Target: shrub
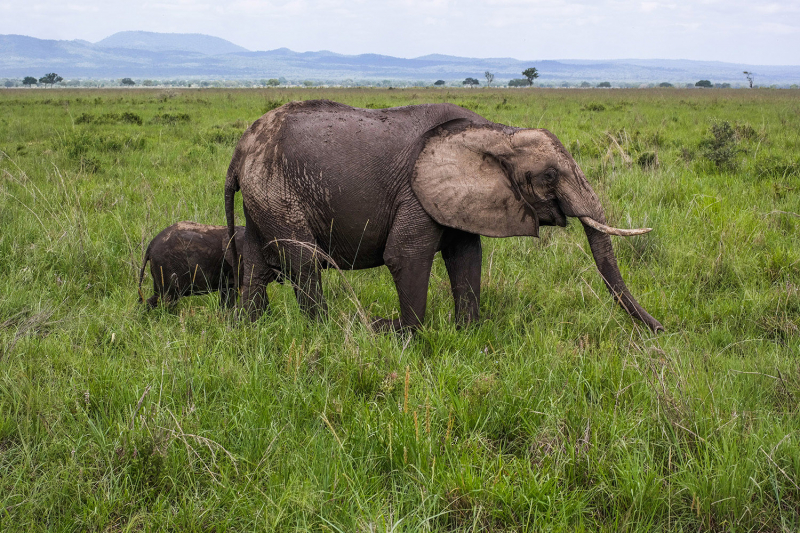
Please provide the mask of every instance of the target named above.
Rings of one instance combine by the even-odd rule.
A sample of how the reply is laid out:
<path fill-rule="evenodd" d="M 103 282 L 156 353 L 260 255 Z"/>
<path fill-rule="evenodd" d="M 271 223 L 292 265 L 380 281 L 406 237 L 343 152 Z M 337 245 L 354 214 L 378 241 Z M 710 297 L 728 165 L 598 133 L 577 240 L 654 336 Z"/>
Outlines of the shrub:
<path fill-rule="evenodd" d="M 601 103 L 593 102 L 592 102 L 585 104 L 582 108 L 583 110 L 588 111 L 605 111 L 606 107 Z"/>
<path fill-rule="evenodd" d="M 646 151 L 639 154 L 636 161 L 638 166 L 644 169 L 653 168 L 657 167 L 659 163 L 657 153 L 653 151 Z"/>
<path fill-rule="evenodd" d="M 84 112 L 74 120 L 75 124 L 86 124 L 93 123 L 94 121 L 94 116 L 90 114 Z"/>
<path fill-rule="evenodd" d="M 75 124 L 112 124 L 125 123 L 138 125 L 142 125 L 143 121 L 141 116 L 135 113 L 129 112 L 125 112 L 121 114 L 115 113 L 107 113 L 97 116 L 87 113 L 83 113 L 75 120 Z"/>
<path fill-rule="evenodd" d="M 703 154 L 706 158 L 714 163 L 717 168 L 724 169 L 733 169 L 736 163 L 735 158 L 739 150 L 737 144 L 736 134 L 734 128 L 726 121 L 718 121 L 712 124 L 711 129 L 712 138 L 703 140 L 700 145 L 703 150 Z"/>
<path fill-rule="evenodd" d="M 279 99 L 266 99 L 262 108 L 262 115 L 285 104 L 287 101 Z"/>
<path fill-rule="evenodd" d="M 742 140 L 750 140 L 755 139 L 758 135 L 756 131 L 753 127 L 746 123 L 742 124 L 734 124 L 734 129 L 737 139 Z"/>
<path fill-rule="evenodd" d="M 137 114 L 130 112 L 124 112 L 120 117 L 120 121 L 126 123 L 139 125 L 143 125 L 143 120 L 141 116 Z"/>
<path fill-rule="evenodd" d="M 185 123 L 190 122 L 191 118 L 187 113 L 178 113 L 174 114 L 168 113 L 164 113 L 155 115 L 151 121 L 151 123 L 158 124 L 173 125 L 181 122 Z"/>

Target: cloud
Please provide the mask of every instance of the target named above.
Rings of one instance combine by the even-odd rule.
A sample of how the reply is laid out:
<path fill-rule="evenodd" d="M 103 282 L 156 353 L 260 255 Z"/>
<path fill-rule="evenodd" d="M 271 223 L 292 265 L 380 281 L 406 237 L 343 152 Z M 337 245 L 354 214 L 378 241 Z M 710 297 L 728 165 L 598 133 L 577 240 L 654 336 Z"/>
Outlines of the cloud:
<path fill-rule="evenodd" d="M 779 23 L 768 22 L 766 23 L 762 23 L 758 25 L 757 30 L 762 33 L 769 34 L 791 35 L 800 32 L 800 28 L 797 27 Z"/>
<path fill-rule="evenodd" d="M 407 57 L 438 53 L 479 57 L 516 57 L 522 59 L 680 58 L 791 64 L 800 64 L 800 48 L 794 43 L 800 27 L 800 0 L 753 2 L 749 0 L 697 0 L 691 3 L 674 0 L 234 0 L 225 3 L 208 0 L 145 0 L 142 4 L 125 0 L 67 0 L 68 4 L 49 0 L 34 0 L 33 5 L 19 0 L 0 0 L 0 33 L 19 33 L 46 38 L 99 40 L 118 31 L 129 30 L 194 33 L 204 33 L 221 37 L 255 51 L 287 47 L 299 51 L 326 49 L 349 54 L 372 52 Z M 743 29 L 775 37 L 741 42 Z"/>

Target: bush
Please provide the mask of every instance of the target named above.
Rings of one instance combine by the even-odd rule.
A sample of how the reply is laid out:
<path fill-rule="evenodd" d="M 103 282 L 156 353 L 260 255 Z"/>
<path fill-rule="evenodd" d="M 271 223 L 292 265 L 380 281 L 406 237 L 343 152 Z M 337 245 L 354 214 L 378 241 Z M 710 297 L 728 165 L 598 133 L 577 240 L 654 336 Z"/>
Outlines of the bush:
<path fill-rule="evenodd" d="M 593 102 L 592 102 L 585 104 L 582 108 L 583 110 L 588 111 L 605 111 L 606 107 L 601 103 Z"/>
<path fill-rule="evenodd" d="M 288 101 L 277 99 L 267 99 L 264 103 L 262 110 L 262 115 L 285 104 Z"/>
<path fill-rule="evenodd" d="M 174 114 L 166 113 L 155 115 L 151 121 L 151 123 L 158 124 L 173 125 L 181 122 L 185 123 L 190 122 L 191 118 L 187 113 L 178 113 Z"/>
<path fill-rule="evenodd" d="M 736 136 L 738 140 L 751 140 L 756 139 L 758 135 L 755 129 L 750 125 L 746 123 L 742 124 L 734 124 L 734 129 Z"/>
<path fill-rule="evenodd" d="M 706 158 L 714 163 L 717 168 L 724 169 L 731 169 L 735 167 L 735 158 L 739 150 L 737 144 L 736 132 L 729 122 L 725 121 L 718 121 L 712 124 L 711 129 L 712 138 L 701 141 L 701 147 Z"/>
<path fill-rule="evenodd" d="M 124 112 L 120 117 L 120 121 L 124 123 L 134 124 L 139 125 L 143 125 L 143 120 L 141 116 L 137 114 L 130 112 Z"/>
<path fill-rule="evenodd" d="M 657 153 L 653 151 L 646 151 L 639 154 L 636 161 L 638 166 L 644 169 L 654 168 L 658 166 L 659 163 Z"/>
<path fill-rule="evenodd" d="M 129 112 L 125 112 L 121 114 L 115 113 L 107 113 L 97 116 L 87 113 L 83 113 L 75 119 L 75 124 L 112 124 L 125 123 L 139 125 L 143 125 L 143 120 L 141 116 L 135 113 Z"/>
<path fill-rule="evenodd" d="M 602 82 L 597 85 L 598 88 L 610 88 L 611 86 L 610 82 L 609 82 L 605 81 L 607 82 Z"/>

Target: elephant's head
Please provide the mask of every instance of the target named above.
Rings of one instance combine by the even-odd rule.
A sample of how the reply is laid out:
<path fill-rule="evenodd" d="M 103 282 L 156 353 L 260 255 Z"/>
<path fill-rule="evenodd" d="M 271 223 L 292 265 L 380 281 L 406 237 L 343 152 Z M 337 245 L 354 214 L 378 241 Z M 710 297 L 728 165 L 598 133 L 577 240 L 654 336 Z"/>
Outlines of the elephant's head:
<path fill-rule="evenodd" d="M 429 138 L 416 163 L 412 184 L 413 190 L 427 212 L 440 224 L 469 232 L 492 237 L 523 236 L 538 236 L 539 225 L 566 225 L 566 217 L 577 217 L 583 224 L 597 267 L 609 289 L 623 308 L 655 332 L 663 329 L 660 323 L 645 311 L 631 295 L 622 279 L 613 251 L 609 235 L 634 235 L 644 233 L 650 229 L 622 230 L 607 226 L 602 205 L 576 162 L 553 134 L 544 129 L 518 129 L 494 125 L 469 126 L 450 132 L 441 131 Z"/>

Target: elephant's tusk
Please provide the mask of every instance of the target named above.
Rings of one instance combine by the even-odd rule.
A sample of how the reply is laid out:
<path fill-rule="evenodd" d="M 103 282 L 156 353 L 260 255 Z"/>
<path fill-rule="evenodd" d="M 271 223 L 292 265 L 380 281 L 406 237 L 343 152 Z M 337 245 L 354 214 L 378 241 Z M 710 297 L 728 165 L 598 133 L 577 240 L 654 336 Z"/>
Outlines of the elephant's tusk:
<path fill-rule="evenodd" d="M 598 222 L 591 218 L 586 216 L 579 217 L 579 219 L 582 223 L 606 234 L 620 236 L 631 236 L 640 235 L 652 231 L 652 228 L 622 229 L 614 228 Z"/>

